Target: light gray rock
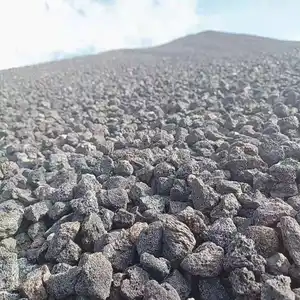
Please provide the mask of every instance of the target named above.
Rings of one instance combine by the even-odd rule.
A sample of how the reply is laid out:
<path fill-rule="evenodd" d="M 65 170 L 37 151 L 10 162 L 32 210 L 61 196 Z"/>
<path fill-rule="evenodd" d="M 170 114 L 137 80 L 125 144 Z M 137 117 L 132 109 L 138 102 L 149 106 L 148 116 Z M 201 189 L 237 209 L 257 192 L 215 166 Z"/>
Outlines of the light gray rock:
<path fill-rule="evenodd" d="M 22 206 L 13 200 L 7 200 L 7 201 L 0 203 L 0 239 L 1 239 L 13 236 L 18 230 L 20 226 L 23 219 L 24 210 Z"/>
<path fill-rule="evenodd" d="M 2 247 L 0 247 L 0 290 L 11 291 L 13 291 L 17 289 L 19 284 L 19 267 L 17 258 L 17 254 L 9 251 L 6 249 Z"/>
<path fill-rule="evenodd" d="M 47 281 L 49 277 L 50 276 L 51 276 L 50 272 L 47 266 L 45 265 L 44 265 L 39 268 L 34 270 L 27 274 L 26 278 L 21 285 L 21 289 L 22 293 L 23 294 L 30 299 L 35 300 L 47 300 L 48 298 L 48 294 L 46 289 L 44 285 L 44 280 Z"/>
<path fill-rule="evenodd" d="M 264 300 L 278 299 L 278 300 L 282 299 L 287 300 L 295 300 L 295 293 L 291 290 L 290 283 L 291 285 L 291 280 L 290 278 L 286 276 L 281 275 L 279 276 L 274 277 L 276 278 L 271 278 L 267 280 L 262 284 L 261 293 L 261 299 Z"/>

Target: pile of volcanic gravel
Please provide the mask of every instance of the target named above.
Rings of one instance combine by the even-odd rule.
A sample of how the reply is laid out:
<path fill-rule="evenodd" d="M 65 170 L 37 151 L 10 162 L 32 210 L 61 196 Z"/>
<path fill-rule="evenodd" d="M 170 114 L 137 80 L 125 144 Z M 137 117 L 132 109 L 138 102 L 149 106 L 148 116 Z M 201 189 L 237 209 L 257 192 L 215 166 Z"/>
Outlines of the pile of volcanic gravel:
<path fill-rule="evenodd" d="M 161 300 L 300 299 L 300 51 L 295 48 L 296 44 L 259 38 L 209 32 L 177 41 L 154 49 L 114 51 L 101 55 L 3 71 L 0 76 L 0 300 L 28 299 L 33 300 L 60 299 Z"/>

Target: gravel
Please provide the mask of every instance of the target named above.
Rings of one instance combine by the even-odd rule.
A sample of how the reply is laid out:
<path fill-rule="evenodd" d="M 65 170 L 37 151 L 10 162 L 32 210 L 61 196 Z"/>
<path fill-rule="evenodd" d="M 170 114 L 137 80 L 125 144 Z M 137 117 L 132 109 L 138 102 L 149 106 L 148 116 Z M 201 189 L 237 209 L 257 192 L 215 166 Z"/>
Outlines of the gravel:
<path fill-rule="evenodd" d="M 207 300 L 228 299 L 299 299 L 300 292 L 300 133 L 300 43 L 236 34 L 208 31 L 179 39 L 165 45 L 148 49 L 112 51 L 98 55 L 2 71 L 0 83 L 0 299 L 46 300 L 65 299 L 87 300 L 192 299 Z"/>

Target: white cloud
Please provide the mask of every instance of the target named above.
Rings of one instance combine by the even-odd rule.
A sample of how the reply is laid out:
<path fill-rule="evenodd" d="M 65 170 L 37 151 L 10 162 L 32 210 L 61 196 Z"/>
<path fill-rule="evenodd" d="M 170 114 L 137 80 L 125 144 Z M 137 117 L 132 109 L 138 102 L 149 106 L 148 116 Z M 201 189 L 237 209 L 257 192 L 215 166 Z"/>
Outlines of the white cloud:
<path fill-rule="evenodd" d="M 300 37 L 300 19 L 298 15 L 300 8 L 300 0 L 251 0 L 247 1 L 235 0 L 222 1 L 200 0 L 0 0 L 0 69 L 9 68 L 56 59 L 76 54 L 93 53 L 120 48 L 130 48 L 155 45 L 167 42 L 175 38 L 207 29 L 234 32 L 248 33 L 284 39 L 296 39 Z"/>
<path fill-rule="evenodd" d="M 48 60 L 60 53 L 76 53 L 91 47 L 96 52 L 112 49 L 148 46 L 150 43 L 154 45 L 166 42 L 174 38 L 196 31 L 200 24 L 200 19 L 197 13 L 197 0 L 117 0 L 110 4 L 102 3 L 105 1 L 87 0 L 49 0 L 44 2 L 40 0 L 2 0 L 0 4 L 0 37 L 1 41 L 0 52 L 0 69 L 14 67 Z"/>

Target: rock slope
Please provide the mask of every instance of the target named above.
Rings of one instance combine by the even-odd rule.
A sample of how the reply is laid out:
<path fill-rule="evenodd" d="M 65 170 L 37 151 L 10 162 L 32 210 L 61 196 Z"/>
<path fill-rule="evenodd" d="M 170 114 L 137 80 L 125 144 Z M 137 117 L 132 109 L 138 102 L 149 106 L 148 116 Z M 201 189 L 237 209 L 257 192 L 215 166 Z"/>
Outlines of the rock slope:
<path fill-rule="evenodd" d="M 217 32 L 205 32 L 150 49 L 112 51 L 102 54 L 0 72 L 0 299 L 10 300 L 99 299 L 119 300 L 158 299 L 182 300 L 255 299 L 300 299 L 300 124 L 300 43 L 274 40 L 258 37 Z"/>

